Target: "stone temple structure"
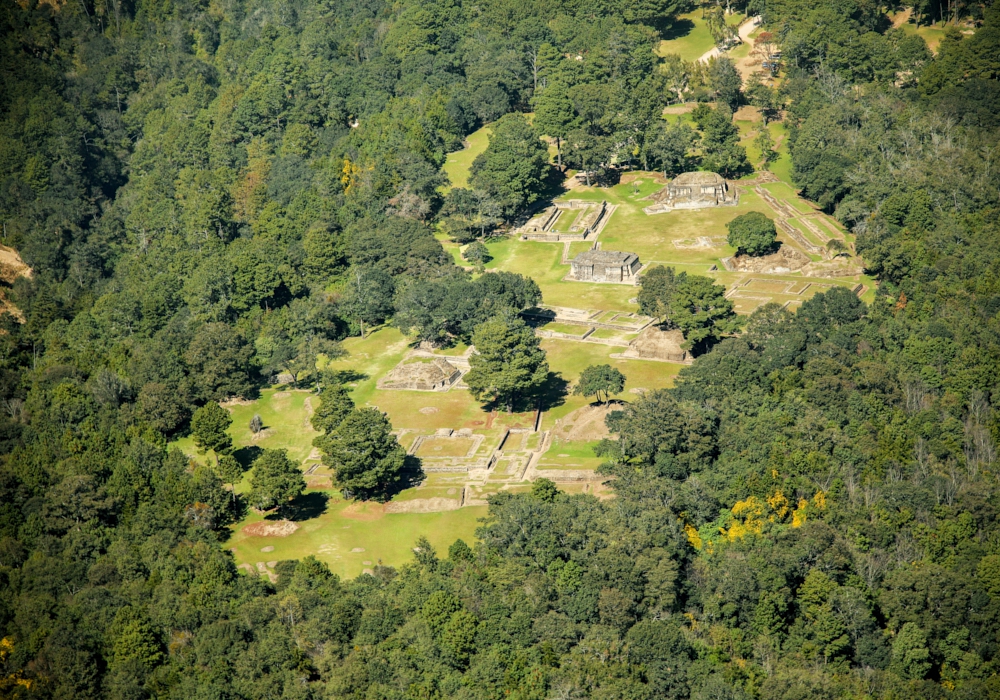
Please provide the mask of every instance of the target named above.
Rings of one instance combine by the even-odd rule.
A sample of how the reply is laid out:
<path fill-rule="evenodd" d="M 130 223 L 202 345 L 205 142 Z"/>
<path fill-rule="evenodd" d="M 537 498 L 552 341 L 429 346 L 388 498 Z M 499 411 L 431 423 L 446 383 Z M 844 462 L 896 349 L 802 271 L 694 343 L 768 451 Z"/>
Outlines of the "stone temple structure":
<path fill-rule="evenodd" d="M 738 204 L 739 198 L 737 189 L 721 176 L 710 172 L 687 172 L 675 178 L 663 189 L 649 196 L 655 203 L 643 209 L 648 214 L 660 213 L 678 209 L 698 209 L 719 206 L 734 206 Z"/>
<path fill-rule="evenodd" d="M 399 364 L 377 383 L 378 389 L 403 389 L 427 391 L 446 391 L 459 381 L 462 375 L 460 370 L 443 358 L 437 358 L 429 359 L 421 358 L 414 361 L 405 361 Z"/>
<path fill-rule="evenodd" d="M 641 266 L 638 256 L 632 253 L 615 251 L 590 250 L 578 254 L 571 262 L 571 273 L 570 278 L 579 281 L 624 283 L 634 284 Z"/>

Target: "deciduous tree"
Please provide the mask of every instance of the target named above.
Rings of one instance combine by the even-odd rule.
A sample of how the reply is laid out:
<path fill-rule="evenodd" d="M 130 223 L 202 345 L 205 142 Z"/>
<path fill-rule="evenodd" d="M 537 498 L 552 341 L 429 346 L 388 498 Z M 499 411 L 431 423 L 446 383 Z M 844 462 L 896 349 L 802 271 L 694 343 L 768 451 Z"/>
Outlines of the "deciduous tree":
<path fill-rule="evenodd" d="M 773 252 L 776 247 L 777 233 L 773 220 L 759 212 L 747 212 L 736 217 L 727 223 L 728 234 L 727 241 L 730 245 L 736 248 L 738 253 L 742 253 L 753 256 L 760 256 Z"/>
<path fill-rule="evenodd" d="M 573 393 L 589 397 L 596 396 L 599 403 L 603 392 L 606 402 L 612 394 L 617 395 L 624 389 L 626 377 L 616 368 L 604 363 L 604 365 L 591 365 L 582 372 Z"/>

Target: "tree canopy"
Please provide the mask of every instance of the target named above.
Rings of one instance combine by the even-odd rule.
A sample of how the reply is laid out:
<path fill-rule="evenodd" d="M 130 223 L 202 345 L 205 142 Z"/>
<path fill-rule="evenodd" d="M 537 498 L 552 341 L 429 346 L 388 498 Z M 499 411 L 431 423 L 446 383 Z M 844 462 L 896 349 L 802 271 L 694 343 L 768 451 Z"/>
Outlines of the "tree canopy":
<path fill-rule="evenodd" d="M 317 445 L 321 448 L 328 463 L 334 470 L 335 483 L 344 490 L 345 497 L 352 498 L 386 500 L 405 478 L 406 452 L 391 433 L 392 426 L 385 414 L 372 407 L 355 408 L 344 418 L 335 431 L 317 439 Z"/>
<path fill-rule="evenodd" d="M 52 698 L 520 698 L 989 698 L 997 695 L 1000 582 L 997 469 L 1000 288 L 998 11 L 995 3 L 920 2 L 897 28 L 879 3 L 781 0 L 706 8 L 705 21 L 727 42 L 726 9 L 761 15 L 774 95 L 748 83 L 745 98 L 781 121 L 782 178 L 789 157 L 794 186 L 847 229 L 871 279 L 862 300 L 847 286 L 816 293 L 795 311 L 765 303 L 737 325 L 719 284 L 662 267 L 644 272 L 639 306 L 699 344 L 669 389 L 627 395 L 605 421 L 613 437 L 598 444 L 605 484 L 588 492 L 543 481 L 491 495 L 473 539 L 417 538 L 410 560 L 343 580 L 317 555 L 275 562 L 263 576 L 236 566 L 234 533 L 249 506 L 286 505 L 303 484 L 300 468 L 281 452 L 258 452 L 249 494 L 226 488 L 255 453 L 252 445 L 217 460 L 177 449 L 187 437 L 225 435 L 220 400 L 254 398 L 274 374 L 296 368 L 326 387 L 315 361 L 347 336 L 388 320 L 426 339 L 467 342 L 488 321 L 496 348 L 518 349 L 517 388 L 545 367 L 536 341 L 506 313 L 540 302 L 537 284 L 517 275 L 466 275 L 434 236 L 440 232 L 465 241 L 491 234 L 507 215 L 489 187 L 527 199 L 539 178 L 497 159 L 486 182 L 451 196 L 442 165 L 474 130 L 536 108 L 537 130 L 559 137 L 563 163 L 607 184 L 621 169 L 688 165 L 733 176 L 749 171 L 729 109 L 734 77 L 654 50 L 691 27 L 671 16 L 688 6 L 662 1 L 519 3 L 140 0 L 133 2 L 8 2 L 0 5 L 0 236 L 33 270 L 2 289 L 24 318 L 0 315 L 0 696 Z M 392 484 L 401 449 L 375 408 L 352 409 L 339 424 L 330 400 L 323 436 L 350 440 L 343 462 L 363 488 Z M 665 105 L 698 101 L 690 118 L 702 134 L 689 150 L 661 147 Z M 948 23 L 933 54 L 921 35 L 938 21 Z M 570 442 L 555 448 L 572 465 L 590 448 Z M 374 282 L 350 292 L 359 272 Z M 545 145 L 514 139 L 534 154 Z"/>
<path fill-rule="evenodd" d="M 518 399 L 539 389 L 548 376 L 548 365 L 538 337 L 517 315 L 507 312 L 486 321 L 475 328 L 471 340 L 477 351 L 469 359 L 471 370 L 465 375 L 464 380 L 473 396 L 506 407 L 510 412 Z"/>
<path fill-rule="evenodd" d="M 727 243 L 737 249 L 737 253 L 758 256 L 773 252 L 776 248 L 777 233 L 773 220 L 758 212 L 747 212 L 736 217 L 726 224 L 728 230 Z"/>
<path fill-rule="evenodd" d="M 603 392 L 605 403 L 612 394 L 617 395 L 623 391 L 626 379 L 620 370 L 605 364 L 589 366 L 582 371 L 574 391 L 575 394 L 587 396 L 596 396 L 599 402 Z"/>
<path fill-rule="evenodd" d="M 473 186 L 484 190 L 503 205 L 508 216 L 512 216 L 537 200 L 543 190 L 549 167 L 547 150 L 538 133 L 523 115 L 511 112 L 492 124 L 487 149 L 473 160 L 470 173 L 470 182 Z"/>
<path fill-rule="evenodd" d="M 258 510 L 269 510 L 276 507 L 280 508 L 287 505 L 290 500 L 302 494 L 305 489 L 305 480 L 299 467 L 288 458 L 287 451 L 283 449 L 264 449 L 253 463 L 253 473 L 250 479 L 250 491 L 247 497 L 249 502 Z"/>

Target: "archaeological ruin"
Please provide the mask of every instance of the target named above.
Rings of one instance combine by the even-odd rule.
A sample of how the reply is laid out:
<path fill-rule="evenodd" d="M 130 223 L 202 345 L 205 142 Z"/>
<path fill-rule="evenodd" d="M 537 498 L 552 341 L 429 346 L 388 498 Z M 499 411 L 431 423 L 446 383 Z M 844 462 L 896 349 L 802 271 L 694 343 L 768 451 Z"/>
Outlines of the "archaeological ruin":
<path fill-rule="evenodd" d="M 462 375 L 461 370 L 443 358 L 418 358 L 400 363 L 377 383 L 378 389 L 403 389 L 423 391 L 446 391 L 458 382 Z"/>
<path fill-rule="evenodd" d="M 739 199 L 738 189 L 717 173 L 705 172 L 688 172 L 677 176 L 664 188 L 649 196 L 655 203 L 643 209 L 646 214 L 655 214 L 680 209 L 697 209 L 720 206 L 737 206 Z"/>
<path fill-rule="evenodd" d="M 638 256 L 633 253 L 616 251 L 590 250 L 578 254 L 571 262 L 571 272 L 570 279 L 578 281 L 622 283 L 635 284 L 641 265 Z"/>

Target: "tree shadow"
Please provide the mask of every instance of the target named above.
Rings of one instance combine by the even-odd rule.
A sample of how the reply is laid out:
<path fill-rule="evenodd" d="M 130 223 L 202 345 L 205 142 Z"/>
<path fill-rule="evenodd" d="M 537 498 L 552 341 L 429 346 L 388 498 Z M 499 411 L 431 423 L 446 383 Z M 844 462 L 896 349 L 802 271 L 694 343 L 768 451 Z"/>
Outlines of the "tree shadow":
<path fill-rule="evenodd" d="M 259 447 L 254 445 L 248 445 L 233 451 L 232 455 L 240 465 L 244 472 L 251 467 L 253 463 L 259 456 L 263 450 Z"/>
<path fill-rule="evenodd" d="M 543 411 L 549 410 L 564 404 L 569 382 L 562 377 L 561 374 L 549 372 L 545 380 L 539 389 L 538 396 Z"/>
<path fill-rule="evenodd" d="M 275 514 L 268 515 L 266 519 L 279 519 L 286 518 L 291 521 L 298 522 L 316 518 L 324 514 L 327 509 L 327 503 L 330 498 L 330 494 L 320 491 L 312 491 L 301 495 L 293 500 L 288 504 L 279 509 Z"/>
<path fill-rule="evenodd" d="M 385 489 L 360 492 L 353 494 L 345 493 L 345 498 L 354 498 L 360 501 L 373 501 L 383 503 L 390 501 L 401 492 L 407 489 L 414 488 L 424 481 L 426 475 L 422 468 L 421 460 L 413 455 L 405 455 L 403 467 L 400 473 L 401 478 L 393 484 L 388 485 Z"/>
<path fill-rule="evenodd" d="M 354 382 L 358 382 L 368 379 L 370 375 L 351 369 L 343 369 L 345 370 L 328 371 L 324 373 L 324 380 L 344 385 Z"/>
<path fill-rule="evenodd" d="M 685 18 L 678 18 L 666 26 L 661 29 L 661 37 L 665 40 L 675 40 L 685 37 L 691 33 L 696 26 L 692 20 Z"/>

